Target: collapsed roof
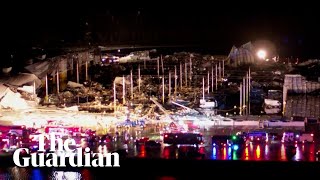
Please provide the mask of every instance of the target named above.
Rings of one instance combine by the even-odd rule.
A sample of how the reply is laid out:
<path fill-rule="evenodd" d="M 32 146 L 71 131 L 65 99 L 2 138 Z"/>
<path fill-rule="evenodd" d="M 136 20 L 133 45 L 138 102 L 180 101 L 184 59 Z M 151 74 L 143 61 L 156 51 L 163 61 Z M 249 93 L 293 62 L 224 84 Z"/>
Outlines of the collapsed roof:
<path fill-rule="evenodd" d="M 249 43 L 244 44 L 240 47 L 238 48 L 234 46 L 232 48 L 228 56 L 228 57 L 230 60 L 230 65 L 236 65 L 245 64 L 254 63 L 255 59 L 254 53 L 255 49 L 251 42 L 247 42 Z"/>
<path fill-rule="evenodd" d="M 22 97 L 22 96 L 19 92 L 15 92 L 13 91 L 7 86 L 3 84 L 0 84 L 0 107 L 3 108 L 7 109 L 7 108 L 16 110 L 21 109 L 30 109 L 32 106 L 37 104 L 37 102 L 35 101 L 28 101 Z M 34 102 L 36 103 L 33 103 Z"/>
<path fill-rule="evenodd" d="M 28 73 L 20 73 L 14 76 L 6 77 L 4 77 L 0 78 L 0 82 L 4 84 L 10 85 L 12 86 L 21 87 L 25 85 L 32 85 L 32 87 L 35 83 L 35 87 L 38 88 L 42 85 L 41 81 L 36 75 Z"/>

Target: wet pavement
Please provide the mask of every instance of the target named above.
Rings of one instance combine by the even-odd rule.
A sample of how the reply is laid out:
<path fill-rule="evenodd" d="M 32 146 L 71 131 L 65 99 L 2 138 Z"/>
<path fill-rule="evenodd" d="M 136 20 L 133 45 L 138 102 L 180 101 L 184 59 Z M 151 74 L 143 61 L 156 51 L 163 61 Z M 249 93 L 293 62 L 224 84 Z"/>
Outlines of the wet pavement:
<path fill-rule="evenodd" d="M 257 129 L 214 128 L 207 131 L 202 131 L 204 139 L 204 145 L 197 150 L 204 155 L 203 159 L 222 160 L 234 160 L 275 161 L 316 161 L 315 151 L 319 148 L 317 143 L 308 143 L 300 144 L 302 143 L 295 144 L 296 150 L 295 155 L 289 154 L 286 150 L 287 145 L 280 142 L 280 140 L 261 144 L 248 144 L 241 147 L 236 147 L 232 146 L 228 147 L 212 147 L 211 140 L 212 135 L 223 134 L 230 135 L 240 131 L 252 131 Z M 160 140 L 159 128 L 146 128 L 144 131 L 137 131 L 133 129 L 127 131 L 120 131 L 120 137 L 118 138 L 118 142 L 111 143 L 105 145 L 110 152 L 117 149 L 128 148 L 128 157 L 153 158 L 178 159 L 185 156 L 182 154 L 189 152 L 194 147 L 188 147 L 188 149 L 181 147 L 166 146 L 162 144 L 162 147 L 156 150 L 152 149 L 149 153 L 144 145 L 137 145 L 134 143 L 135 139 L 148 138 L 154 140 Z M 282 134 L 284 130 L 280 129 L 265 130 L 267 131 Z M 123 146 L 122 139 L 127 139 L 128 144 L 127 146 Z M 123 137 L 127 135 L 127 138 Z"/>
<path fill-rule="evenodd" d="M 242 129 L 224 128 L 214 128 L 207 131 L 202 131 L 204 139 L 204 145 L 198 148 L 191 146 L 187 147 L 183 146 L 178 147 L 170 146 L 166 146 L 162 144 L 161 148 L 149 149 L 142 144 L 138 145 L 134 143 L 135 139 L 148 138 L 155 140 L 161 139 L 160 138 L 159 128 L 147 128 L 143 130 L 130 129 L 128 130 L 119 130 L 119 137 L 112 142 L 103 144 L 97 147 L 97 151 L 104 152 L 111 152 L 120 149 L 127 148 L 129 157 L 148 158 L 179 159 L 200 159 L 235 161 L 307 161 L 309 162 L 318 161 L 315 155 L 316 151 L 318 148 L 318 143 L 295 144 L 295 154 L 290 153 L 286 150 L 287 146 L 279 141 L 272 141 L 268 143 L 260 144 L 254 144 L 250 143 L 241 147 L 231 146 L 213 147 L 211 144 L 211 136 L 217 134 L 233 134 Z M 53 170 L 49 172 L 43 172 L 43 170 L 35 168 L 23 168 L 11 167 L 9 168 L 0 168 L 0 179 L 11 179 L 24 177 L 27 179 L 47 179 L 48 175 L 54 179 L 81 179 L 92 176 L 92 172 L 87 169 L 82 169 L 76 172 L 64 171 L 57 171 Z M 276 129 L 272 131 L 279 131 L 280 134 L 282 130 Z M 122 142 L 127 141 L 127 146 Z M 195 155 L 195 150 L 199 153 Z"/>

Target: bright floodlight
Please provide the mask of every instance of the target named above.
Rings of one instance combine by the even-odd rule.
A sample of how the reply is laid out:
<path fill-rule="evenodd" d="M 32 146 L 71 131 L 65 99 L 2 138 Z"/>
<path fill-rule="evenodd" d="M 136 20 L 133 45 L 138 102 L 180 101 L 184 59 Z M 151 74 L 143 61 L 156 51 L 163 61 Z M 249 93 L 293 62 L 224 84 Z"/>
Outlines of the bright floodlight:
<path fill-rule="evenodd" d="M 266 52 L 263 50 L 259 50 L 257 53 L 258 58 L 263 59 L 267 58 L 266 57 Z"/>

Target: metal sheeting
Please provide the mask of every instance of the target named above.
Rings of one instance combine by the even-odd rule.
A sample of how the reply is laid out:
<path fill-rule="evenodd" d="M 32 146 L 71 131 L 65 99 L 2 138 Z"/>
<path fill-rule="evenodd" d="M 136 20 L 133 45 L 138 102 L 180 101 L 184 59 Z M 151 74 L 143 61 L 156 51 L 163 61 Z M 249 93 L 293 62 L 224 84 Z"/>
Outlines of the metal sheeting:
<path fill-rule="evenodd" d="M 6 84 L 13 86 L 23 87 L 21 86 L 25 85 L 33 85 L 34 81 L 37 88 L 41 86 L 41 81 L 36 75 L 28 73 L 21 73 L 19 74 L 11 77 L 7 77 L 0 79 L 0 82 Z"/>
<path fill-rule="evenodd" d="M 71 54 L 59 56 L 49 59 L 45 61 L 38 62 L 31 65 L 25 67 L 26 70 L 35 75 L 40 79 L 44 78 L 47 74 L 51 74 L 51 75 L 55 74 L 59 68 L 59 72 L 65 72 L 65 71 L 73 69 L 76 62 L 78 62 L 80 67 L 81 66 L 85 64 L 85 63 L 90 61 L 91 60 L 89 57 L 89 51 L 84 51 L 86 52 L 82 52 Z"/>
<path fill-rule="evenodd" d="M 320 83 L 317 82 L 307 81 L 305 77 L 304 77 L 299 74 L 286 74 L 285 77 L 284 81 L 284 85 L 288 91 L 290 94 L 290 92 L 297 93 L 310 93 L 312 92 L 320 89 Z"/>
<path fill-rule="evenodd" d="M 34 64 L 27 66 L 24 68 L 41 79 L 43 78 L 48 74 L 52 74 L 54 73 L 58 66 L 58 61 L 53 60 L 55 59 L 51 59 L 43 62 L 38 62 Z"/>
<path fill-rule="evenodd" d="M 20 93 L 14 93 L 14 92 L 10 90 L 9 89 L 1 100 L 0 103 L 1 108 L 8 108 L 16 110 L 21 109 L 29 109 L 31 108 L 27 102 L 24 98 L 22 98 Z"/>
<path fill-rule="evenodd" d="M 320 116 L 320 96 L 297 95 L 296 95 L 294 96 L 288 96 L 287 98 L 285 114 L 286 117 L 300 116 L 301 117 L 312 117 L 319 118 Z"/>
<path fill-rule="evenodd" d="M 236 66 L 241 64 L 254 63 L 255 59 L 254 54 L 254 48 L 251 42 L 247 42 L 249 43 L 244 44 L 239 48 L 233 46 L 228 56 L 228 57 L 230 60 L 230 64 Z"/>
<path fill-rule="evenodd" d="M 6 94 L 9 89 L 8 88 L 8 87 L 2 84 L 0 84 L 0 99 Z"/>

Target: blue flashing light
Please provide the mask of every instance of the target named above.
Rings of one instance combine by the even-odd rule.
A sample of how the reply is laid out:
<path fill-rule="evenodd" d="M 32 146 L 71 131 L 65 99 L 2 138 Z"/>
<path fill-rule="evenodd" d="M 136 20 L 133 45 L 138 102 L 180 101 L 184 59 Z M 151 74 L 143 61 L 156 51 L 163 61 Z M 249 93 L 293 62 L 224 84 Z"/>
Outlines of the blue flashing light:
<path fill-rule="evenodd" d="M 217 151 L 215 147 L 213 149 L 213 157 L 215 160 L 217 153 Z"/>
<path fill-rule="evenodd" d="M 216 146 L 216 143 L 213 143 L 213 146 Z"/>
<path fill-rule="evenodd" d="M 228 156 L 232 156 L 231 155 L 232 150 L 230 146 L 228 149 Z"/>
<path fill-rule="evenodd" d="M 239 148 L 239 146 L 238 145 L 234 145 L 233 148 L 234 150 L 238 150 Z"/>

